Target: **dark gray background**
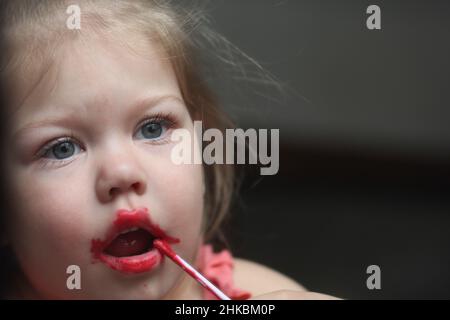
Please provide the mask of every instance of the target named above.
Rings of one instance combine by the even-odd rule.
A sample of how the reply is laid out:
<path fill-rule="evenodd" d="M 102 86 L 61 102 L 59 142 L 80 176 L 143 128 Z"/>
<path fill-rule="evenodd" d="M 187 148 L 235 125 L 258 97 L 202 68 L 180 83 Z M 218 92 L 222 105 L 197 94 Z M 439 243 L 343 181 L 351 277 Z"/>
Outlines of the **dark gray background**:
<path fill-rule="evenodd" d="M 450 196 L 450 110 L 449 106 L 450 8 L 449 1 L 350 1 L 214 0 L 207 6 L 215 28 L 250 56 L 256 59 L 288 89 L 283 97 L 259 85 L 240 85 L 239 95 L 233 88 L 218 88 L 224 105 L 241 127 L 279 128 L 281 139 L 280 172 L 275 176 L 259 177 L 254 169 L 248 172 L 241 195 L 242 201 L 233 218 L 228 233 L 235 254 L 271 266 L 292 277 L 313 291 L 323 292 L 346 298 L 450 298 Z M 366 288 L 366 267 L 372 264 L 380 265 L 382 274 L 382 290 L 371 291 Z M 381 6 L 382 30 L 371 31 L 366 28 L 366 9 L 371 3 Z"/>

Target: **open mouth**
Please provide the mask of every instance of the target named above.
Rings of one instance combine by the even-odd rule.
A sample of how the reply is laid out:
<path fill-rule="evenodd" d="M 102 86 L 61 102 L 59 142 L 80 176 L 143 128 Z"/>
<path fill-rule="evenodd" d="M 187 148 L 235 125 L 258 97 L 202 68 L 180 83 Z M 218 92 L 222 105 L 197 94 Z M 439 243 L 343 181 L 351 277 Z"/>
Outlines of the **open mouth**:
<path fill-rule="evenodd" d="M 170 243 L 178 243 L 179 239 L 168 236 L 160 227 L 152 222 L 146 208 L 141 208 L 130 211 L 123 209 L 117 211 L 117 216 L 112 226 L 108 231 L 104 240 L 94 238 L 91 242 L 91 252 L 95 261 L 99 260 L 114 270 L 126 273 L 139 273 L 151 271 L 159 265 L 163 257 L 159 251 L 153 245 L 154 240 L 159 239 L 164 240 Z"/>
<path fill-rule="evenodd" d="M 153 249 L 153 241 L 158 238 L 153 236 L 150 232 L 141 228 L 135 227 L 129 230 L 126 230 L 113 239 L 111 243 L 103 250 L 105 254 L 116 257 L 123 257 L 140 255 L 145 253 Z"/>

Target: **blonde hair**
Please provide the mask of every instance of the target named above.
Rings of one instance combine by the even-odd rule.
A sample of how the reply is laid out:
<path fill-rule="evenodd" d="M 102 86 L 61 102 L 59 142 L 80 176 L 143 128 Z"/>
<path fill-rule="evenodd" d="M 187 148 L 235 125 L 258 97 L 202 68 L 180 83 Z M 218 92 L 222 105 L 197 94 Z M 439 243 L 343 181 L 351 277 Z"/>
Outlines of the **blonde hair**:
<path fill-rule="evenodd" d="M 202 38 L 208 41 L 220 41 L 221 37 L 214 33 L 208 26 L 201 11 L 178 8 L 169 1 L 147 0 L 79 0 L 75 2 L 81 7 L 81 30 L 69 30 L 66 26 L 66 9 L 74 1 L 58 0 L 22 0 L 4 1 L 0 3 L 3 7 L 2 34 L 1 43 L 4 55 L 2 63 L 2 85 L 12 87 L 10 74 L 16 76 L 18 69 L 25 70 L 35 66 L 38 59 L 42 70 L 38 73 L 43 74 L 50 65 L 58 47 L 68 39 L 81 38 L 86 34 L 101 33 L 112 35 L 125 32 L 158 40 L 170 61 L 177 78 L 182 95 L 193 120 L 201 120 L 205 129 L 216 128 L 222 131 L 233 126 L 231 121 L 220 109 L 214 95 L 202 77 L 197 56 L 201 48 L 198 39 Z M 205 241 L 211 240 L 215 235 L 219 235 L 219 227 L 229 211 L 238 180 L 233 165 L 204 165 L 205 189 L 205 223 L 203 227 Z"/>

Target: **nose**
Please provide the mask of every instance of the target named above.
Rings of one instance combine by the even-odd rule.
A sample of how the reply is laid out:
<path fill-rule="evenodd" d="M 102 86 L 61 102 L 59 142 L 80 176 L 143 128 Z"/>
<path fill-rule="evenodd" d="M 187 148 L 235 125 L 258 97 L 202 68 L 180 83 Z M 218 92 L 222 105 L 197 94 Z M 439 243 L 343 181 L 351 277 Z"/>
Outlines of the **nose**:
<path fill-rule="evenodd" d="M 116 154 L 109 156 L 107 161 L 102 162 L 97 181 L 96 187 L 99 200 L 103 203 L 111 201 L 122 195 L 125 197 L 136 195 L 143 195 L 146 190 L 146 178 L 144 170 L 133 156 L 125 153 L 120 154 Z"/>

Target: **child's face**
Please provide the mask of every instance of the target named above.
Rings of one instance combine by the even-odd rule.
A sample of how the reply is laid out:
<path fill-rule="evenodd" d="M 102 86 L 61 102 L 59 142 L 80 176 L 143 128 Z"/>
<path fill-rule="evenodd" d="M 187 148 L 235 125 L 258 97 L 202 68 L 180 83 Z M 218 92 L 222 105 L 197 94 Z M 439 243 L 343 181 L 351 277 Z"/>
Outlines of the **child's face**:
<path fill-rule="evenodd" d="M 13 180 L 12 190 L 19 210 L 10 220 L 9 240 L 32 287 L 44 297 L 115 298 L 157 299 L 176 292 L 173 288 L 185 278 L 183 272 L 167 259 L 151 271 L 133 274 L 113 270 L 104 263 L 94 260 L 91 251 L 91 240 L 104 238 L 112 226 L 118 209 L 148 208 L 152 221 L 157 224 L 170 236 L 181 239 L 181 243 L 172 246 L 179 255 L 192 262 L 201 239 L 201 228 L 203 208 L 203 178 L 201 165 L 175 165 L 171 160 L 171 150 L 176 143 L 169 140 L 173 128 L 186 128 L 194 136 L 192 120 L 182 98 L 176 78 L 168 61 L 164 59 L 158 45 L 149 43 L 140 55 L 114 41 L 85 39 L 85 44 L 80 41 L 65 45 L 63 51 L 58 53 L 58 58 L 36 87 L 32 88 L 27 75 L 20 84 L 23 97 L 31 91 L 13 117 L 9 171 Z M 68 265 L 78 265 L 81 269 L 81 290 L 67 290 L 66 281 L 69 276 L 66 272 Z M 154 120 L 150 126 L 143 124 L 141 120 L 159 115 L 164 118 L 167 113 L 171 114 L 175 123 L 171 129 L 167 121 Z M 69 140 L 42 152 L 44 145 L 72 135 Z"/>

